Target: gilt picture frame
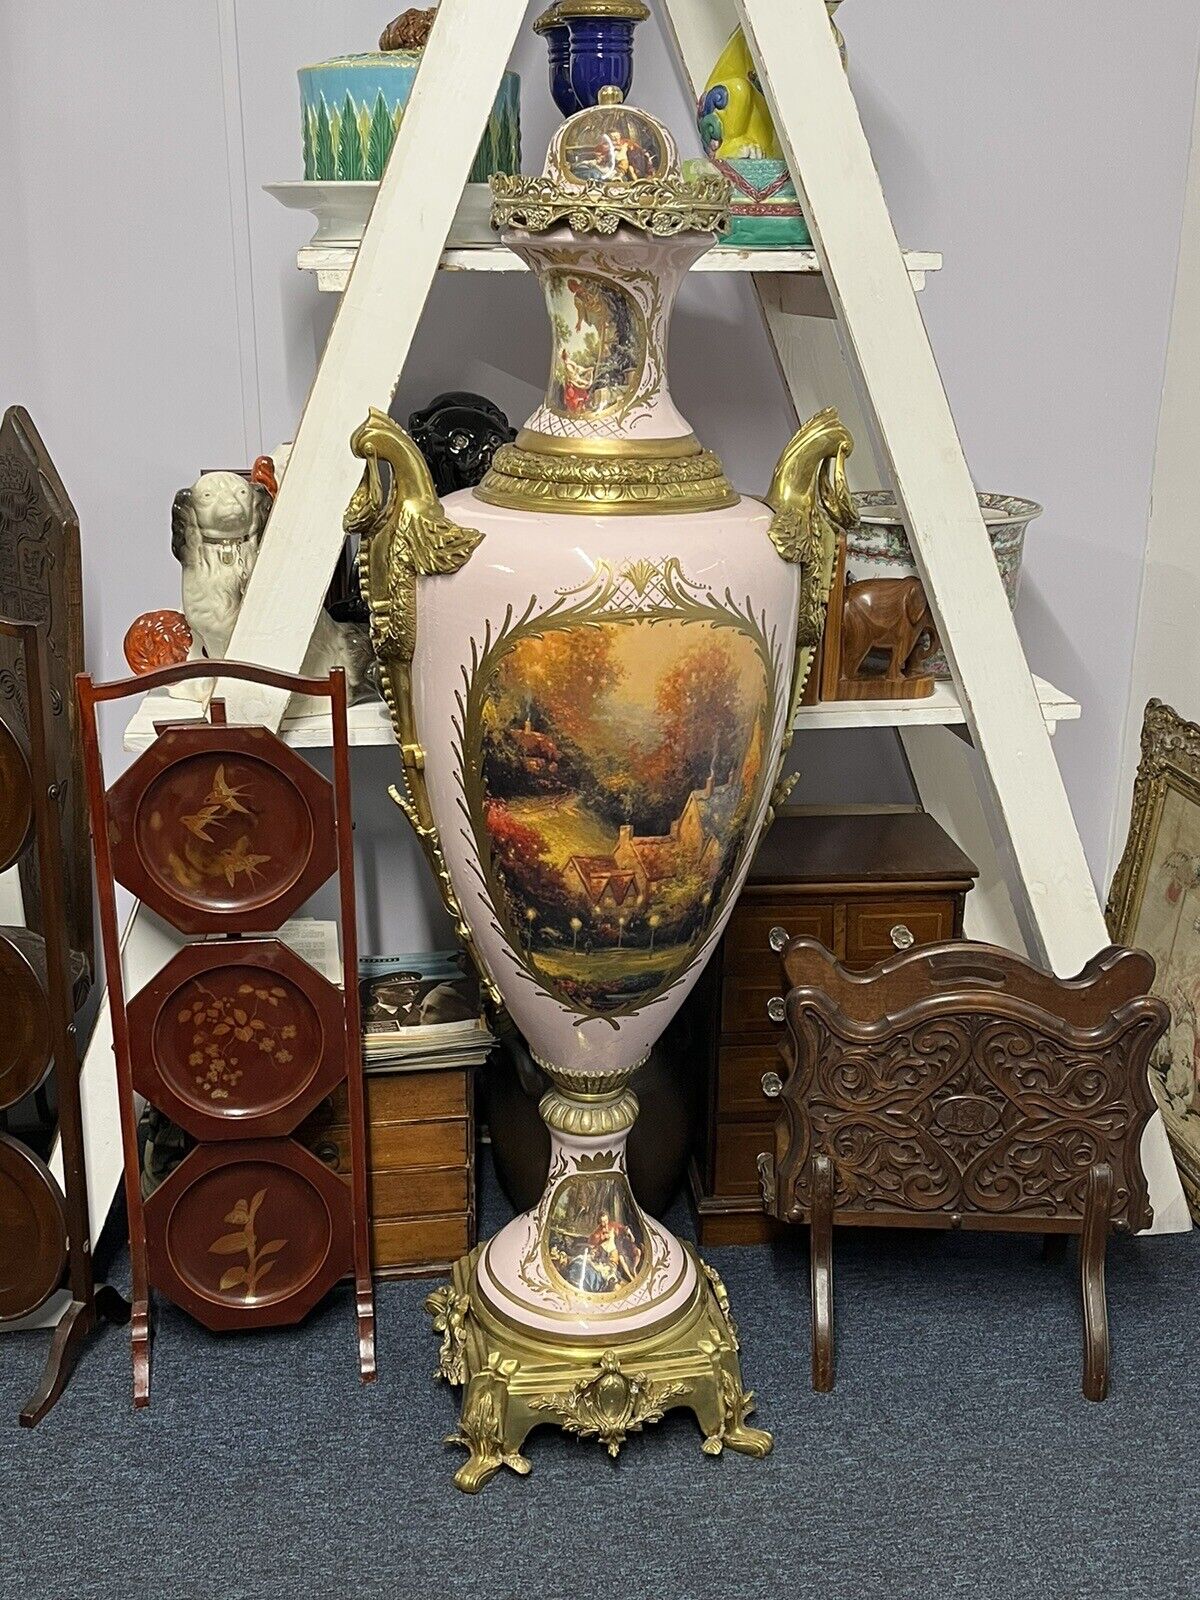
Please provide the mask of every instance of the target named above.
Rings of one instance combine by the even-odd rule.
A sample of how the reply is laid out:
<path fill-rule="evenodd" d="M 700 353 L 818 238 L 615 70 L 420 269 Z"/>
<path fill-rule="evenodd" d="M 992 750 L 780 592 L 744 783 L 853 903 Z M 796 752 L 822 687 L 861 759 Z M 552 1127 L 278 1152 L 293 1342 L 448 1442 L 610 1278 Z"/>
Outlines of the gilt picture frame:
<path fill-rule="evenodd" d="M 1162 700 L 1150 699 L 1145 710 L 1126 846 L 1113 880 L 1106 913 L 1110 933 L 1115 942 L 1147 950 L 1157 963 L 1154 989 L 1171 1007 L 1172 1023 L 1151 1060 L 1150 1083 L 1161 1110 L 1193 1219 L 1200 1224 L 1200 725 L 1187 721 Z"/>

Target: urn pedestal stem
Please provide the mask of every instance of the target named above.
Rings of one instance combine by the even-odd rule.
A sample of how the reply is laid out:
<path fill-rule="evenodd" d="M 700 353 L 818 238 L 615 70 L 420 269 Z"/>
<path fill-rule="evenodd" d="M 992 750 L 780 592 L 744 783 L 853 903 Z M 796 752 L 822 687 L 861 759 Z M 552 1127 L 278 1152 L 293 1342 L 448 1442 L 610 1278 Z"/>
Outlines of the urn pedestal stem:
<path fill-rule="evenodd" d="M 761 1458 L 773 1447 L 770 1433 L 746 1425 L 755 1403 L 742 1384 L 737 1333 L 722 1280 L 696 1253 L 639 1210 L 625 1171 L 625 1144 L 638 1110 L 627 1072 L 600 1077 L 547 1067 L 553 1085 L 539 1106 L 552 1136 L 547 1186 L 538 1205 L 456 1264 L 451 1283 L 430 1293 L 425 1304 L 442 1339 L 437 1376 L 463 1390 L 460 1426 L 446 1442 L 463 1445 L 470 1454 L 454 1476 L 458 1488 L 475 1493 L 504 1465 L 523 1475 L 531 1468 L 521 1449 L 530 1430 L 550 1422 L 583 1439 L 595 1439 L 615 1458 L 626 1438 L 678 1406 L 692 1410 L 701 1426 L 704 1453 L 717 1455 L 727 1448 Z"/>

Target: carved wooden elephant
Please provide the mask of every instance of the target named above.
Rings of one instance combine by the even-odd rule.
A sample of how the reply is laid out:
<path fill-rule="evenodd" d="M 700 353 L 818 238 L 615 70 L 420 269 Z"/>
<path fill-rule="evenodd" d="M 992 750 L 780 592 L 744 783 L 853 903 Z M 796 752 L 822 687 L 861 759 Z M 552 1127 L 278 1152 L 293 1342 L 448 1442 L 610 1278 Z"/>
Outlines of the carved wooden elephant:
<path fill-rule="evenodd" d="M 893 681 L 916 675 L 937 646 L 937 633 L 919 577 L 866 579 L 846 585 L 842 623 L 842 676 L 849 679 L 859 676 L 870 651 L 886 651 L 889 659 L 884 678 Z"/>

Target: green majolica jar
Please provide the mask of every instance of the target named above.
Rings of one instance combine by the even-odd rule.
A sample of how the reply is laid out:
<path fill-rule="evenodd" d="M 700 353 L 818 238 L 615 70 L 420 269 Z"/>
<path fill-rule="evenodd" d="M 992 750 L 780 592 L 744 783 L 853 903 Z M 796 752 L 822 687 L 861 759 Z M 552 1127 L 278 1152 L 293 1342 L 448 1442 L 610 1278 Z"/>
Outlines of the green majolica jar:
<path fill-rule="evenodd" d="M 299 70 L 305 179 L 311 181 L 379 181 L 406 109 L 434 12 L 407 11 L 384 30 L 378 51 L 340 56 Z M 468 181 L 484 183 L 495 173 L 514 173 L 520 171 L 520 79 L 516 73 L 505 72 Z"/>

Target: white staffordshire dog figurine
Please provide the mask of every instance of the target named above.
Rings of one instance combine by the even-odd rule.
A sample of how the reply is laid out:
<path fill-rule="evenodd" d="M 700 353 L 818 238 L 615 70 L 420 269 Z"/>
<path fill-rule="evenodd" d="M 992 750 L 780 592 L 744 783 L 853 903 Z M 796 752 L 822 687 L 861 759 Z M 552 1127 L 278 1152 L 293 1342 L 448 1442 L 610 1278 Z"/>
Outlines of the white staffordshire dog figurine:
<path fill-rule="evenodd" d="M 172 550 L 182 567 L 182 609 L 193 636 L 189 660 L 227 658 L 229 644 L 267 525 L 273 498 L 267 488 L 231 471 L 216 471 L 203 474 L 191 487 L 177 492 L 172 509 Z M 371 690 L 372 655 L 366 630 L 349 623 L 337 623 L 322 609 L 300 670 L 303 675 L 324 678 L 335 665 L 345 668 L 350 699 Z M 211 693 L 215 679 L 199 679 L 173 685 L 170 692 L 177 697 L 205 701 Z M 327 711 L 328 701 L 294 695 L 289 708 L 294 713 Z M 286 448 L 276 453 L 277 472 L 286 462 Z"/>

